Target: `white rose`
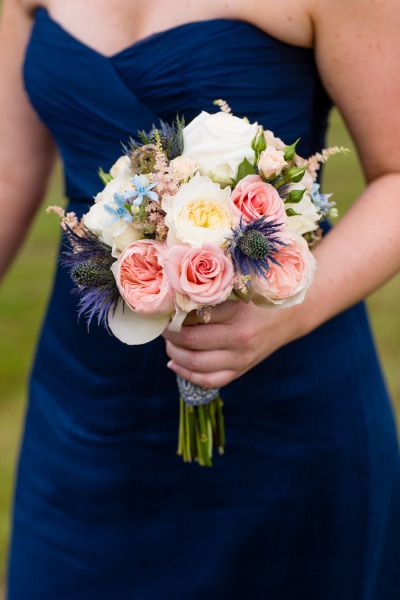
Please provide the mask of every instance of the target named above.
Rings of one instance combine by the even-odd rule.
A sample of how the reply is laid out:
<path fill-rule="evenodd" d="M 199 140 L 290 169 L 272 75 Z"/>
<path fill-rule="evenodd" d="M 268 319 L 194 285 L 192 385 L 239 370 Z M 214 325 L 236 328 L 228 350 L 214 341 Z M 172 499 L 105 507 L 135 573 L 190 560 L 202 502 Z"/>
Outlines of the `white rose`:
<path fill-rule="evenodd" d="M 267 148 L 261 153 L 258 164 L 259 169 L 266 179 L 268 178 L 275 174 L 275 175 L 279 175 L 287 163 L 284 158 L 284 152 L 280 150 L 277 150 L 271 146 L 267 146 Z"/>
<path fill-rule="evenodd" d="M 251 143 L 258 130 L 258 123 L 250 124 L 245 120 L 223 112 L 212 114 L 203 111 L 183 129 L 184 148 L 183 155 L 194 159 L 199 165 L 201 175 L 207 175 L 213 180 L 222 184 L 229 184 L 236 177 L 239 164 L 246 158 L 252 163 L 254 159 L 254 152 L 251 147 Z"/>
<path fill-rule="evenodd" d="M 219 246 L 223 246 L 232 234 L 232 227 L 236 221 L 234 210 L 230 198 L 231 191 L 229 187 L 223 189 L 208 178 L 197 174 L 188 183 L 182 184 L 175 196 L 165 196 L 163 202 L 163 208 L 166 212 L 165 222 L 169 229 L 167 240 L 168 245 L 183 243 L 193 246 L 198 246 L 204 243 L 210 243 Z"/>
<path fill-rule="evenodd" d="M 170 162 L 170 167 L 172 167 L 173 175 L 177 182 L 185 182 L 189 180 L 195 173 L 199 171 L 199 164 L 194 160 L 187 156 L 178 156 Z"/>

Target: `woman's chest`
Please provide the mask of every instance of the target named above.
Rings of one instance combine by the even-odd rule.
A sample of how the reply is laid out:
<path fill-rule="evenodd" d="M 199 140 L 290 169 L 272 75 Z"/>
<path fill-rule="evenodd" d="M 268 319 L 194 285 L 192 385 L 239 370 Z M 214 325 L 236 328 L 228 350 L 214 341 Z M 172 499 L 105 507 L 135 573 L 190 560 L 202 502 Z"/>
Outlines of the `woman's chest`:
<path fill-rule="evenodd" d="M 203 0 L 199 2 L 176 0 L 137 0 L 133 2 L 128 0 L 87 0 L 83 3 L 79 0 L 45 0 L 39 5 L 46 8 L 52 17 L 74 36 L 104 55 L 110 56 L 132 44 L 156 32 L 166 30 L 188 22 L 222 18 L 244 20 L 255 25 L 270 35 L 286 43 L 298 46 L 312 47 L 312 24 L 308 12 L 309 0 L 280 0 L 279 4 L 272 0 L 233 0 L 229 3 L 225 0 Z M 38 5 L 37 0 L 22 0 L 28 12 L 34 13 Z"/>

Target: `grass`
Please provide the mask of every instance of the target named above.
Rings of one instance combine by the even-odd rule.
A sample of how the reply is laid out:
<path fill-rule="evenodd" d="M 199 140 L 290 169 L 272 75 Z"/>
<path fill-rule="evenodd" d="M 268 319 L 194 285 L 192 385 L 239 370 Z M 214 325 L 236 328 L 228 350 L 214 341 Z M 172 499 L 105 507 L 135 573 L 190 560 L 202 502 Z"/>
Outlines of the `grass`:
<path fill-rule="evenodd" d="M 25 388 L 36 340 L 51 284 L 59 232 L 56 221 L 45 214 L 44 209 L 48 204 L 58 203 L 61 196 L 61 178 L 58 170 L 22 250 L 12 267 L 0 291 L 0 354 L 2 358 L 0 365 L 0 583 L 4 575 L 7 543 L 9 534 L 9 520 L 13 483 L 13 476 L 25 406 Z M 397 305 L 400 294 L 400 277 L 398 276 L 368 299 L 370 314 L 384 368 L 397 412 L 400 414 L 400 372 L 398 368 L 400 333 L 400 316 Z M 324 189 L 335 192 L 342 214 L 363 188 L 362 177 L 353 146 L 338 114 L 333 112 L 329 136 L 329 145 L 346 145 L 354 150 L 350 156 L 333 158 L 326 168 Z"/>

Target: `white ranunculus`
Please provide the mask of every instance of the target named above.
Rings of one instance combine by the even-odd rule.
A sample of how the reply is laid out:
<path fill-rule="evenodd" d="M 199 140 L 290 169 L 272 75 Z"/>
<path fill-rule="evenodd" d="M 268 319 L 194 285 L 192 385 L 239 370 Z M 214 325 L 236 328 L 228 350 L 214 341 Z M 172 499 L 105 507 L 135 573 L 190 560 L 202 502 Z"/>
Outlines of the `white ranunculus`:
<path fill-rule="evenodd" d="M 135 227 L 129 222 L 121 220 L 115 221 L 113 216 L 108 213 L 104 208 L 104 202 L 95 202 L 84 216 L 83 219 L 85 226 L 96 235 L 105 243 L 112 248 L 112 256 L 117 258 L 124 249 L 132 243 L 143 237 L 143 232 L 139 229 Z"/>
<path fill-rule="evenodd" d="M 114 177 L 95 198 L 95 202 L 84 216 L 83 221 L 86 227 L 96 235 L 105 243 L 112 248 L 112 256 L 117 257 L 128 246 L 135 241 L 143 237 L 143 232 L 127 221 L 122 220 L 115 220 L 114 216 L 106 211 L 104 207 L 106 204 L 112 207 L 116 207 L 114 200 L 114 194 L 134 190 L 134 186 L 131 180 L 132 176 L 130 169 L 130 162 L 128 157 L 122 156 L 114 165 L 111 170 Z"/>
<path fill-rule="evenodd" d="M 200 165 L 200 174 L 209 176 L 213 180 L 222 184 L 229 184 L 236 177 L 239 164 L 246 158 L 252 163 L 254 159 L 254 152 L 251 147 L 251 143 L 258 130 L 258 123 L 251 124 L 245 120 L 223 112 L 212 114 L 203 111 L 183 129 L 184 148 L 183 155 L 194 159 Z"/>
<path fill-rule="evenodd" d="M 104 242 L 112 248 L 112 256 L 116 258 L 129 246 L 134 242 L 143 238 L 143 230 L 136 227 L 131 223 L 124 221 L 117 221 L 103 231 L 102 238 Z"/>
<path fill-rule="evenodd" d="M 284 158 L 284 152 L 281 150 L 277 150 L 271 146 L 267 146 L 267 147 L 261 154 L 258 163 L 258 167 L 261 172 L 265 178 L 269 178 L 273 175 L 278 176 L 286 165 L 287 164 Z"/>
<path fill-rule="evenodd" d="M 288 216 L 288 228 L 300 235 L 316 230 L 318 226 L 321 216 L 317 208 L 313 202 L 309 193 L 306 190 L 301 201 L 297 203 L 285 203 L 285 208 L 292 208 L 299 215 Z M 303 186 L 296 185 L 289 189 L 303 189 Z"/>
<path fill-rule="evenodd" d="M 199 246 L 204 243 L 210 243 L 219 246 L 223 246 L 232 234 L 231 230 L 236 221 L 236 216 L 230 198 L 231 191 L 229 187 L 223 189 L 207 177 L 196 174 L 188 183 L 182 184 L 176 195 L 164 197 L 163 208 L 166 213 L 165 222 L 169 229 L 167 240 L 168 245 L 183 243 L 193 246 Z"/>
<path fill-rule="evenodd" d="M 130 172 L 131 164 L 129 157 L 126 155 L 122 155 L 114 164 L 110 169 L 110 173 L 113 178 L 117 178 L 118 176 L 122 176 L 123 174 L 127 174 L 131 176 Z"/>

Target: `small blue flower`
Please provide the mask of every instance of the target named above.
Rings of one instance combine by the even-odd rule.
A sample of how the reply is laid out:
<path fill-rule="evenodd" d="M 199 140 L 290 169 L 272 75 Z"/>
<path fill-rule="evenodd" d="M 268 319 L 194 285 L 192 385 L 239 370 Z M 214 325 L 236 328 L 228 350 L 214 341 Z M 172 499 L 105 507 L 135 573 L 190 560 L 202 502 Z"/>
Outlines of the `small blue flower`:
<path fill-rule="evenodd" d="M 148 182 L 148 178 L 144 175 L 135 175 L 131 180 L 135 187 L 135 189 L 132 193 L 132 197 L 135 197 L 133 204 L 140 207 L 146 197 L 152 201 L 158 201 L 158 196 L 156 192 L 150 191 L 155 187 L 156 183 L 150 184 Z"/>
<path fill-rule="evenodd" d="M 131 192 L 123 194 L 115 193 L 114 196 L 114 202 L 116 207 L 106 204 L 104 206 L 104 210 L 110 214 L 114 216 L 114 218 L 111 222 L 119 220 L 124 220 L 128 222 L 132 222 L 133 216 L 126 207 L 125 204 L 132 196 Z"/>
<path fill-rule="evenodd" d="M 311 195 L 313 202 L 317 207 L 323 215 L 329 214 L 332 209 L 336 206 L 336 202 L 330 202 L 329 200 L 332 194 L 320 194 L 319 189 L 320 191 L 320 186 L 318 183 L 314 183 L 312 188 Z"/>

